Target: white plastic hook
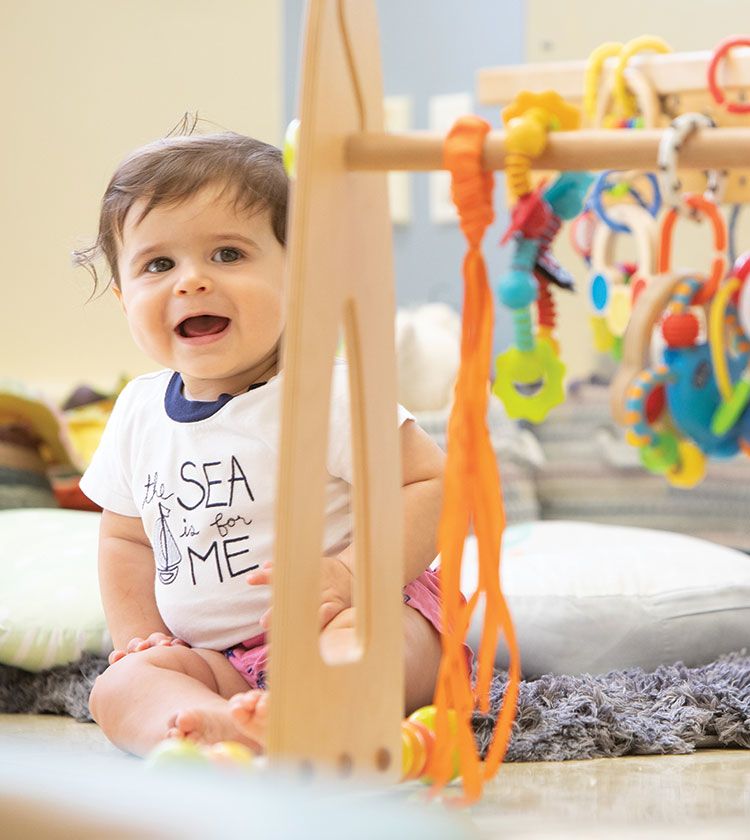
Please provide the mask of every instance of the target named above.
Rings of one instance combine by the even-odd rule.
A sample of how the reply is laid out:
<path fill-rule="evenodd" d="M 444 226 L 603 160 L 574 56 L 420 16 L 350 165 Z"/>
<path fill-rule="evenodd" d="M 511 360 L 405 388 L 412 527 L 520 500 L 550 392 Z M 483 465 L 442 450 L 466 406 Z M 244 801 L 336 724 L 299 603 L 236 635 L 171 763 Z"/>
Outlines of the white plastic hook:
<path fill-rule="evenodd" d="M 677 173 L 679 152 L 685 140 L 698 129 L 715 128 L 716 124 L 710 116 L 700 113 L 686 113 L 677 117 L 664 132 L 660 141 L 657 159 L 663 200 L 666 205 L 681 211 L 685 210 L 682 195 L 682 183 Z M 720 203 L 726 182 L 727 171 L 712 169 L 706 171 L 707 185 L 704 196 L 714 203 Z"/>

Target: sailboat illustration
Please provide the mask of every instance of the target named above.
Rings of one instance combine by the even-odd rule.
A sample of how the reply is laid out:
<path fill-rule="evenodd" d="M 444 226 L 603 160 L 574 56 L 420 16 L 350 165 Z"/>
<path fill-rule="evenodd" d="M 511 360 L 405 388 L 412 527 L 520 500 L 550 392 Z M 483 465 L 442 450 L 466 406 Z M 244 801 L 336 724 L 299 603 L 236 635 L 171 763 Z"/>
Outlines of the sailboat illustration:
<path fill-rule="evenodd" d="M 157 563 L 156 567 L 160 582 L 166 585 L 171 584 L 177 578 L 178 566 L 182 558 L 179 548 L 170 530 L 166 521 L 170 514 L 170 509 L 158 502 L 159 514 L 154 531 L 154 536 L 152 543 Z"/>

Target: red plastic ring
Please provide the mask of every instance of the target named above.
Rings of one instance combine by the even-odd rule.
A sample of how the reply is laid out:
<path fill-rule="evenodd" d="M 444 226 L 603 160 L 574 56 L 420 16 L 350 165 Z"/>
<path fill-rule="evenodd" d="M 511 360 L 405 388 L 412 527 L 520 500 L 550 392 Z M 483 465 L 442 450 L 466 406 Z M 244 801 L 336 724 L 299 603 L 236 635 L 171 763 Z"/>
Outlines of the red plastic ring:
<path fill-rule="evenodd" d="M 724 275 L 726 264 L 725 252 L 727 244 L 726 226 L 720 211 L 716 205 L 699 194 L 684 194 L 684 205 L 694 210 L 699 218 L 706 218 L 710 221 L 712 228 L 714 251 L 709 278 L 703 284 L 692 300 L 693 304 L 704 303 L 711 299 Z M 675 225 L 679 214 L 677 208 L 671 208 L 664 217 L 661 224 L 659 253 L 657 269 L 660 274 L 671 271 L 672 255 L 672 244 Z"/>
<path fill-rule="evenodd" d="M 590 210 L 586 210 L 575 218 L 569 227 L 569 233 L 570 243 L 573 249 L 579 256 L 585 260 L 591 257 L 591 241 L 593 237 L 593 230 L 596 223 L 595 218 L 595 214 Z"/>
<path fill-rule="evenodd" d="M 720 62 L 733 47 L 740 46 L 750 46 L 750 36 L 733 36 L 721 42 L 714 51 L 708 67 L 708 87 L 711 94 L 716 103 L 725 107 L 728 112 L 737 114 L 744 113 L 750 113 L 750 103 L 730 102 L 726 104 L 726 97 L 723 91 L 718 85 L 716 78 L 717 69 Z"/>

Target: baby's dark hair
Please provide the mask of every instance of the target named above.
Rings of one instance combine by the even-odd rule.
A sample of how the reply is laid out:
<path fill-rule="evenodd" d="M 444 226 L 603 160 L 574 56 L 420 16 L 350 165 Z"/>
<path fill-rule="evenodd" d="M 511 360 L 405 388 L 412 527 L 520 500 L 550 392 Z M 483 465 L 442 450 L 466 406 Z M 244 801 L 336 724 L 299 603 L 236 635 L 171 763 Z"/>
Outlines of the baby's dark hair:
<path fill-rule="evenodd" d="M 232 132 L 214 134 L 170 136 L 137 149 L 122 162 L 114 174 L 103 196 L 97 238 L 93 245 L 73 252 L 74 264 L 84 266 L 93 276 L 95 293 L 100 282 L 94 262 L 103 255 L 111 273 L 110 282 L 120 285 L 117 267 L 118 248 L 121 243 L 125 219 L 129 210 L 138 199 L 147 199 L 147 204 L 138 222 L 157 206 L 179 204 L 206 186 L 220 184 L 234 201 L 237 211 L 268 212 L 275 237 L 281 244 L 285 245 L 288 184 L 280 150 L 269 144 Z"/>

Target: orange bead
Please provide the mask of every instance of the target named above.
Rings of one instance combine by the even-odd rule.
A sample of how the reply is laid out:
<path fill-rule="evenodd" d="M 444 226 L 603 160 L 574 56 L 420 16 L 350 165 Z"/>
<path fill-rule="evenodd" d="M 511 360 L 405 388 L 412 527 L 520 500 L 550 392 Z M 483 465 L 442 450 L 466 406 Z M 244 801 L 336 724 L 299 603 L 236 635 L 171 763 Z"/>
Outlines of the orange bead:
<path fill-rule="evenodd" d="M 428 784 L 432 783 L 435 769 L 434 762 L 436 755 L 436 723 L 437 709 L 433 704 L 421 708 L 412 713 L 408 719 L 408 723 L 419 727 L 426 732 L 429 743 L 427 761 L 421 780 Z M 456 778 L 460 775 L 460 755 L 457 738 L 458 724 L 455 710 L 448 709 L 448 719 L 450 731 L 452 772 L 451 779 Z"/>
<path fill-rule="evenodd" d="M 402 754 L 402 766 L 401 781 L 405 781 L 413 778 L 412 774 L 414 767 L 415 738 L 412 732 L 407 728 L 402 725 L 401 730 Z"/>
<path fill-rule="evenodd" d="M 422 723 L 412 720 L 407 721 L 417 737 L 423 745 L 424 749 L 424 760 L 419 777 L 428 776 L 432 773 L 432 763 L 434 754 L 435 742 L 435 737 L 433 732 L 426 726 Z"/>
<path fill-rule="evenodd" d="M 678 348 L 686 348 L 694 345 L 699 332 L 699 326 L 697 318 L 689 311 L 684 313 L 672 313 L 665 318 L 662 327 L 662 334 L 669 347 Z"/>
<path fill-rule="evenodd" d="M 401 726 L 403 751 L 402 761 L 403 781 L 417 779 L 423 774 L 426 763 L 427 751 L 424 739 L 416 730 L 410 722 L 404 721 Z"/>

